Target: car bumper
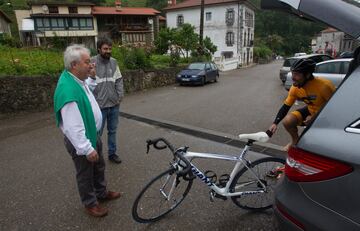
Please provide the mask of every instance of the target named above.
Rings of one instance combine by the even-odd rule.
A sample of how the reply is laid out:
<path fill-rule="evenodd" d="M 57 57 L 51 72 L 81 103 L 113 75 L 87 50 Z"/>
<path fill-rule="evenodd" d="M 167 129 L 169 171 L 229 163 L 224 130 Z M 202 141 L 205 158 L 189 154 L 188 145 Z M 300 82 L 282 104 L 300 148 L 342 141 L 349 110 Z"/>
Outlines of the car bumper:
<path fill-rule="evenodd" d="M 287 75 L 288 72 L 280 72 L 279 76 L 281 81 L 284 83 L 286 81 Z"/>
<path fill-rule="evenodd" d="M 358 224 L 323 206 L 314 201 L 307 195 L 303 191 L 298 183 L 289 181 L 286 176 L 278 187 L 277 186 L 274 210 L 281 230 L 359 230 L 359 224 Z"/>
<path fill-rule="evenodd" d="M 189 83 L 187 84 L 200 83 L 198 84 L 202 83 L 202 77 L 200 76 L 196 77 L 192 77 L 188 78 L 180 77 L 176 77 L 176 82 L 179 83 L 185 84 Z"/>

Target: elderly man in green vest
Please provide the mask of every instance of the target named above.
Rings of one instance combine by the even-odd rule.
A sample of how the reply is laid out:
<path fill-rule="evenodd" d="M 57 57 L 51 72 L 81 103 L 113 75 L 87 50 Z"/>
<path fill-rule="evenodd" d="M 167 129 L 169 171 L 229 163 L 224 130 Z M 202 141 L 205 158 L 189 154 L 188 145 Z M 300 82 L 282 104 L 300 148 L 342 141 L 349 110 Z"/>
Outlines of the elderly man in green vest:
<path fill-rule="evenodd" d="M 102 145 L 101 140 L 98 136 L 98 131 L 101 129 L 102 117 L 100 109 L 93 95 L 85 82 L 89 75 L 95 68 L 90 61 L 90 53 L 88 49 L 81 45 L 72 45 L 67 47 L 64 53 L 64 61 L 65 69 L 60 77 L 55 91 L 54 100 L 54 107 L 56 118 L 56 122 L 64 134 L 65 147 L 72 157 L 76 170 L 76 178 L 80 197 L 86 212 L 95 217 L 101 217 L 107 215 L 109 209 L 99 206 L 98 201 L 116 199 L 120 197 L 120 193 L 107 190 L 104 172 L 105 168 L 105 163 L 102 154 Z"/>

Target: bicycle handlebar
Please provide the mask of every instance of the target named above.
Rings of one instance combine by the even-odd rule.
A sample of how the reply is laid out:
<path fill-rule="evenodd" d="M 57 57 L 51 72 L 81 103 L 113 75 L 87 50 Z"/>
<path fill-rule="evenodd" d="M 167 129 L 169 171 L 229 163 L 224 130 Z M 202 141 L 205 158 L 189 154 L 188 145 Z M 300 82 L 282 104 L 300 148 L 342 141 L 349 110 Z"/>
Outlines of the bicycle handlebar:
<path fill-rule="evenodd" d="M 181 176 L 185 175 L 189 172 L 191 171 L 191 165 L 189 161 L 183 156 L 181 152 L 184 150 L 180 149 L 175 150 L 174 146 L 168 141 L 164 138 L 157 138 L 151 140 L 149 139 L 145 142 L 147 142 L 147 152 L 148 154 L 151 145 L 153 145 L 155 149 L 162 150 L 160 149 L 164 149 L 168 147 L 170 149 L 174 156 L 178 157 L 180 160 L 184 162 L 186 166 L 185 166 L 183 170 L 179 171 L 177 174 Z M 166 145 L 161 145 L 160 142 L 162 142 Z"/>

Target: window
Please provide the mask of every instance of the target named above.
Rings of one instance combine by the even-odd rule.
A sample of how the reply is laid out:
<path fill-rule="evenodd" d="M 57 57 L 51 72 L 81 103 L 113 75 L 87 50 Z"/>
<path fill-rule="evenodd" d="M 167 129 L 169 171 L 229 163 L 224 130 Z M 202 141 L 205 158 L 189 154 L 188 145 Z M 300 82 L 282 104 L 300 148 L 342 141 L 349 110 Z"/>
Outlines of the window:
<path fill-rule="evenodd" d="M 38 30 L 43 30 L 41 31 L 48 30 L 92 30 L 93 28 L 93 19 L 91 18 L 57 18 L 53 17 L 51 18 L 36 18 L 35 21 L 35 28 Z"/>
<path fill-rule="evenodd" d="M 233 57 L 233 52 L 229 51 L 225 51 L 223 52 L 222 53 L 222 57 L 223 55 L 225 59 L 228 59 Z"/>
<path fill-rule="evenodd" d="M 48 9 L 49 9 L 49 13 L 57 13 L 55 14 L 59 13 L 58 8 L 57 6 L 49 6 Z"/>
<path fill-rule="evenodd" d="M 73 19 L 68 19 L 68 23 L 69 29 L 78 29 L 79 27 L 79 23 L 77 18 L 71 18 Z"/>
<path fill-rule="evenodd" d="M 234 9 L 230 8 L 232 9 L 227 9 L 226 14 L 226 23 L 229 27 L 230 26 L 234 24 L 235 17 L 235 14 Z"/>
<path fill-rule="evenodd" d="M 42 18 L 36 18 L 35 21 L 35 23 L 38 28 L 42 28 L 43 27 L 43 23 Z"/>
<path fill-rule="evenodd" d="M 179 27 L 184 24 L 184 19 L 183 15 L 178 15 L 177 18 L 177 26 Z"/>
<path fill-rule="evenodd" d="M 232 32 L 227 32 L 226 35 L 226 42 L 227 46 L 233 46 L 234 42 L 234 33 Z"/>
<path fill-rule="evenodd" d="M 206 21 L 211 21 L 212 13 L 210 12 L 206 12 Z"/>
<path fill-rule="evenodd" d="M 217 70 L 217 67 L 212 63 L 210 64 L 213 70 Z"/>
<path fill-rule="evenodd" d="M 316 69 L 317 69 L 316 73 L 324 73 L 335 74 L 339 74 L 340 72 L 341 62 L 330 62 L 332 63 L 327 63 L 320 65 L 318 65 Z"/>
<path fill-rule="evenodd" d="M 247 35 L 245 31 L 244 36 L 244 40 L 243 38 L 244 42 L 243 46 L 245 47 L 246 45 L 246 39 Z"/>
<path fill-rule="evenodd" d="M 349 68 L 350 62 L 343 62 L 343 66 L 341 72 L 341 74 L 347 74 Z"/>
<path fill-rule="evenodd" d="M 254 26 L 253 18 L 253 14 L 247 11 L 245 11 L 245 26 L 252 27 Z"/>
<path fill-rule="evenodd" d="M 67 9 L 69 10 L 69 14 L 77 14 L 78 12 L 78 8 L 74 6 L 71 6 Z"/>

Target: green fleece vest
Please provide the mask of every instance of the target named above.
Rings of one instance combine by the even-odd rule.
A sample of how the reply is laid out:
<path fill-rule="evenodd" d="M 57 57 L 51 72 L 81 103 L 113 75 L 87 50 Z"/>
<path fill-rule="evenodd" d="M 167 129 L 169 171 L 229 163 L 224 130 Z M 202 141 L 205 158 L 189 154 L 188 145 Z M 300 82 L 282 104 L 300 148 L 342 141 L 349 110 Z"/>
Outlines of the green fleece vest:
<path fill-rule="evenodd" d="M 62 119 L 61 114 L 61 110 L 64 105 L 70 102 L 76 102 L 83 120 L 85 128 L 85 135 L 90 141 L 94 149 L 96 148 L 97 132 L 95 120 L 90 102 L 84 90 L 81 86 L 67 70 L 64 70 L 60 77 L 55 91 L 54 98 L 54 108 L 56 119 L 56 124 L 58 127 Z"/>

